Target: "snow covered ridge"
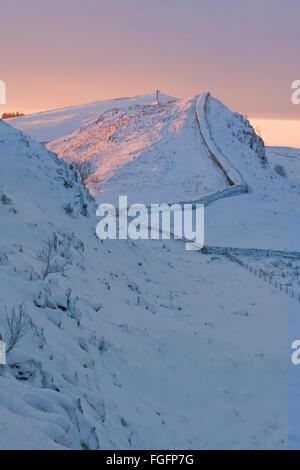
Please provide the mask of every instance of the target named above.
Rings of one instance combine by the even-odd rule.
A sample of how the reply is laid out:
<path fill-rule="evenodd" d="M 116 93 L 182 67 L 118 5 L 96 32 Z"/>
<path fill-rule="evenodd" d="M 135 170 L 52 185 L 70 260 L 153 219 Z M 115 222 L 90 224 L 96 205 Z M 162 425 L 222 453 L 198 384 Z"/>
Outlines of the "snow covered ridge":
<path fill-rule="evenodd" d="M 295 158 L 297 150 L 277 148 L 275 153 L 275 149 L 263 148 L 258 137 L 254 136 L 254 131 L 240 115 L 233 113 L 219 101 L 211 97 L 207 101 L 206 112 L 213 140 L 221 151 L 240 172 L 250 189 L 248 193 L 236 198 L 218 200 L 217 204 L 209 206 L 206 211 L 206 239 L 211 246 L 222 246 L 241 248 L 254 248 L 293 251 L 299 252 L 299 197 L 300 193 L 299 180 L 296 176 L 299 172 L 299 159 Z M 277 162 L 273 164 L 276 155 Z"/>
<path fill-rule="evenodd" d="M 156 101 L 156 93 L 150 93 L 145 95 L 100 101 L 77 106 L 73 106 L 65 108 L 32 114 L 10 120 L 11 125 L 29 135 L 39 142 L 45 143 L 66 135 L 83 126 L 91 120 L 96 118 L 105 111 L 116 108 L 125 108 L 137 104 L 154 104 Z M 165 103 L 174 100 L 173 97 L 160 93 L 159 98 L 160 103 Z"/>
<path fill-rule="evenodd" d="M 204 122 L 205 137 L 210 144 L 215 148 L 219 156 L 223 154 L 223 158 L 232 169 L 235 167 L 228 161 L 231 155 L 225 156 L 213 135 L 212 128 L 214 127 L 218 127 L 219 132 L 223 131 L 223 137 L 225 141 L 227 137 L 231 137 L 231 144 L 238 143 L 253 150 L 263 167 L 267 164 L 266 154 L 263 140 L 255 132 L 249 121 L 240 114 L 231 111 L 221 102 L 215 98 L 211 97 L 210 93 L 204 93 L 201 98 L 202 103 L 200 107 L 201 117 L 200 122 Z M 239 172 L 239 177 L 242 178 L 242 176 Z M 211 115 L 211 119 L 210 121 L 209 115 Z M 220 125 L 222 119 L 222 125 Z M 237 153 L 233 151 L 232 153 Z"/>
<path fill-rule="evenodd" d="M 86 125 L 70 134 L 48 144 L 48 148 L 70 162 L 82 159 L 93 162 L 96 171 L 87 184 L 99 202 L 110 202 L 117 204 L 115 188 L 120 188 L 119 194 L 127 194 L 131 202 L 140 201 L 147 204 L 165 201 L 171 203 L 197 201 L 206 196 L 210 196 L 231 186 L 238 187 L 232 193 L 247 191 L 247 184 L 239 171 L 214 143 L 206 114 L 208 95 L 204 93 L 200 100 L 198 96 L 183 100 L 178 100 L 158 106 L 135 106 L 125 109 L 117 109 L 108 111 Z M 249 159 L 257 158 L 264 162 L 264 144 L 256 135 L 248 121 L 242 119 L 232 123 L 237 139 L 243 146 L 243 150 Z M 237 115 L 225 108 L 233 120 Z M 232 131 L 229 127 L 225 133 L 232 137 Z"/>
<path fill-rule="evenodd" d="M 286 388 L 287 338 L 286 323 L 287 297 L 222 257 L 183 251 L 181 241 L 172 240 L 166 244 L 160 241 L 99 241 L 96 236 L 96 205 L 86 189 L 76 181 L 76 175 L 69 165 L 0 119 L 0 333 L 8 346 L 15 330 L 8 326 L 12 316 L 21 314 L 24 333 L 6 356 L 6 365 L 0 365 L 0 449 L 139 449 L 286 448 L 288 422 Z M 198 151 L 199 133 L 195 119 L 189 111 L 170 123 L 173 129 L 180 129 L 185 118 L 192 124 L 191 137 L 195 137 L 194 150 Z M 223 176 L 217 173 L 208 155 L 195 152 L 202 160 L 204 168 L 226 189 Z M 298 304 L 289 298 L 289 308 L 298 315 Z M 270 312 L 272 312 L 272 335 L 270 335 Z M 250 196 L 242 195 L 227 202 Z"/>
<path fill-rule="evenodd" d="M 197 100 L 196 110 L 196 114 L 198 125 L 199 123 L 200 132 L 205 142 L 208 147 L 212 157 L 214 161 L 224 174 L 227 182 L 231 186 L 240 186 L 243 191 L 245 192 L 249 191 L 246 182 L 237 168 L 234 167 L 230 161 L 222 152 L 213 139 L 210 127 L 207 116 L 207 104 L 210 97 L 210 93 L 205 93 Z M 264 146 L 261 141 L 261 147 L 264 152 Z M 253 131 L 253 138 L 255 134 Z"/>
<path fill-rule="evenodd" d="M 268 163 L 263 142 L 243 116 L 230 110 L 219 101 L 206 93 L 200 96 L 158 105 L 135 105 L 128 108 L 109 110 L 71 134 L 49 143 L 47 147 L 60 157 L 71 162 L 86 161 L 93 165 L 94 173 L 86 183 L 98 203 L 108 203 L 117 206 L 119 195 L 127 194 L 129 205 L 138 202 L 148 205 L 165 202 L 169 204 L 199 203 L 206 204 L 206 245 L 242 248 L 255 248 L 299 251 L 297 220 L 298 216 L 299 184 L 290 170 L 285 178 L 278 173 L 278 167 Z"/>

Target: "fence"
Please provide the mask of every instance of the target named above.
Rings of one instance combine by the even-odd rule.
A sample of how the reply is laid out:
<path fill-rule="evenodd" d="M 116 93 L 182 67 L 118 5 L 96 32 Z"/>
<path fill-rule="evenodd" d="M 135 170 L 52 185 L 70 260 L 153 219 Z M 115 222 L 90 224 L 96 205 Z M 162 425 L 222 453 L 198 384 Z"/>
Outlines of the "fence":
<path fill-rule="evenodd" d="M 274 280 L 272 275 L 261 269 L 256 268 L 249 264 L 245 263 L 241 260 L 235 256 L 229 253 L 224 254 L 229 260 L 238 264 L 243 267 L 251 273 L 258 277 L 269 284 L 277 288 L 288 296 L 296 299 L 300 302 L 300 293 L 297 293 L 292 289 L 288 286 L 284 285 L 277 280 Z"/>

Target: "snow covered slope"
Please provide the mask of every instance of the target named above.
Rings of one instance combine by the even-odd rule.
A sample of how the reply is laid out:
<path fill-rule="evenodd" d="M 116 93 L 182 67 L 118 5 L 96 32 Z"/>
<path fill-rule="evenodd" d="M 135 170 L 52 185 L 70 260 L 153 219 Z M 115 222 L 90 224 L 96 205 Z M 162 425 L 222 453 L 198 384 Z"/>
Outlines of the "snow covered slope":
<path fill-rule="evenodd" d="M 204 93 L 201 98 L 197 97 L 175 101 L 158 106 L 136 106 L 108 111 L 71 134 L 49 143 L 48 148 L 67 160 L 92 160 L 96 170 L 89 182 L 89 187 L 97 201 L 117 203 L 119 195 L 127 194 L 130 202 L 152 203 L 173 202 L 186 202 L 203 200 L 207 203 L 217 198 L 219 199 L 206 207 L 206 245 L 218 246 L 290 250 L 299 251 L 298 209 L 300 190 L 299 182 L 289 173 L 286 177 L 278 174 L 272 160 L 268 163 L 263 143 L 251 126 L 241 115 L 233 112 L 216 99 Z M 294 166 L 300 161 L 293 159 Z"/>
<path fill-rule="evenodd" d="M 283 168 L 289 181 L 296 184 L 300 184 L 300 149 L 284 147 L 266 147 L 266 154 L 269 162 L 272 167 L 278 169 L 278 165 Z"/>
<path fill-rule="evenodd" d="M 86 190 L 76 182 L 75 175 L 66 163 L 47 152 L 45 148 L 0 120 L 0 331 L 6 339 L 5 308 L 10 316 L 13 305 L 26 305 L 26 334 L 7 356 L 7 366 L 0 366 L 0 448 L 35 449 L 88 448 L 92 449 L 227 448 L 285 448 L 287 444 L 287 361 L 288 349 L 286 312 L 289 298 L 228 260 L 185 251 L 182 241 L 113 241 L 101 244 L 95 235 L 95 207 Z M 47 238 L 54 240 L 53 264 L 58 272 L 44 276 L 45 271 L 37 256 Z M 298 308 L 298 303 L 291 298 L 290 307 Z"/>
<path fill-rule="evenodd" d="M 283 160 L 274 149 L 268 149 L 266 155 L 271 159 L 264 164 L 264 156 L 261 152 L 261 148 L 253 134 L 253 130 L 239 114 L 233 113 L 219 101 L 210 96 L 207 107 L 207 119 L 209 123 L 212 138 L 219 149 L 239 171 L 249 186 L 249 193 L 235 198 L 218 200 L 207 208 L 206 238 L 209 244 L 214 245 L 254 248 L 289 250 L 300 251 L 300 235 L 299 216 L 300 188 L 299 179 L 296 175 L 299 174 L 299 159 L 295 158 Z M 280 161 L 282 166 L 289 168 L 286 176 L 279 175 L 275 167 Z M 252 158 L 254 151 L 259 158 Z M 292 156 L 298 155 L 295 148 Z M 274 154 L 278 156 L 275 164 Z M 291 175 L 294 169 L 295 175 Z"/>
<path fill-rule="evenodd" d="M 226 180 L 211 159 L 204 144 L 201 140 L 195 114 L 196 98 L 175 101 L 162 105 L 134 106 L 123 110 L 119 109 L 108 111 L 82 128 L 75 131 L 71 134 L 48 144 L 48 148 L 55 152 L 59 157 L 69 160 L 87 159 L 93 161 L 96 170 L 89 185 L 96 199 L 117 203 L 119 194 L 128 194 L 129 201 L 146 203 L 173 202 L 196 200 L 205 195 L 227 187 Z"/>
<path fill-rule="evenodd" d="M 70 133 L 87 123 L 90 120 L 97 117 L 102 113 L 110 109 L 127 107 L 136 104 L 150 104 L 155 103 L 156 97 L 155 92 L 150 94 L 133 97 L 115 99 L 89 103 L 84 105 L 65 108 L 33 114 L 9 120 L 11 125 L 29 135 L 39 142 L 48 142 Z M 175 99 L 171 97 L 160 93 L 159 98 L 160 102 L 163 103 Z"/>
<path fill-rule="evenodd" d="M 89 186 L 97 200 L 116 201 L 116 187 L 120 193 L 126 194 L 134 201 L 147 203 L 156 202 L 170 202 L 195 201 L 228 188 L 240 187 L 240 192 L 248 191 L 248 185 L 238 168 L 245 158 L 250 164 L 261 165 L 265 160 L 265 156 L 263 143 L 248 122 L 242 118 L 235 125 L 236 129 L 245 135 L 226 150 L 231 157 L 224 156 L 215 144 L 206 116 L 208 112 L 205 106 L 210 95 L 204 93 L 201 97 L 197 96 L 182 100 L 177 100 L 160 105 L 136 106 L 108 111 L 96 119 L 71 134 L 51 142 L 46 146 L 61 158 L 71 161 L 82 159 L 92 161 L 96 171 L 89 181 Z M 225 140 L 232 137 L 232 131 L 227 126 L 227 119 L 238 116 L 225 107 L 225 112 L 220 118 L 227 128 L 221 130 Z M 231 156 L 232 151 L 237 155 L 242 152 L 234 165 Z"/>

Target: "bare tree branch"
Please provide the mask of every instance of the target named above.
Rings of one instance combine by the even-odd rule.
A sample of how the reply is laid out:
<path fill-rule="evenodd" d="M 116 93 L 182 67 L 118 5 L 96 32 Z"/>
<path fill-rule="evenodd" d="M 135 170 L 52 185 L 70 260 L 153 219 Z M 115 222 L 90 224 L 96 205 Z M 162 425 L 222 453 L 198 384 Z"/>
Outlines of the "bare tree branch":
<path fill-rule="evenodd" d="M 88 180 L 94 173 L 95 169 L 93 164 L 91 160 L 72 160 L 70 163 L 74 168 L 77 172 L 79 178 L 79 182 L 84 185 L 86 185 Z"/>
<path fill-rule="evenodd" d="M 55 260 L 57 244 L 58 241 L 57 236 L 54 232 L 52 238 L 47 238 L 44 242 L 44 248 L 37 253 L 37 259 L 42 263 L 41 270 L 41 276 L 43 281 L 50 274 L 56 273 L 60 273 L 64 272 L 64 266 L 57 264 L 59 263 Z"/>
<path fill-rule="evenodd" d="M 9 314 L 6 309 L 6 330 L 5 334 L 6 352 L 8 354 L 24 336 L 26 334 L 28 321 L 27 307 L 24 301 L 17 306 L 13 305 L 10 309 Z"/>

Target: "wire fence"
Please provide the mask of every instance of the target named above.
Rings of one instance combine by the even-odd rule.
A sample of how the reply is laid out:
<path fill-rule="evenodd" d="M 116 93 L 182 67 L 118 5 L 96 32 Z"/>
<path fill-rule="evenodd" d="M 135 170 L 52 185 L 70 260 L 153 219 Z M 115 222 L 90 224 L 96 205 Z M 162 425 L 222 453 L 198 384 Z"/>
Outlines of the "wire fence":
<path fill-rule="evenodd" d="M 267 283 L 278 289 L 285 294 L 290 297 L 300 301 L 300 293 L 295 292 L 290 286 L 285 285 L 281 283 L 271 275 L 265 271 L 261 269 L 255 267 L 243 261 L 230 253 L 226 253 L 225 256 L 231 261 L 236 263 Z"/>

